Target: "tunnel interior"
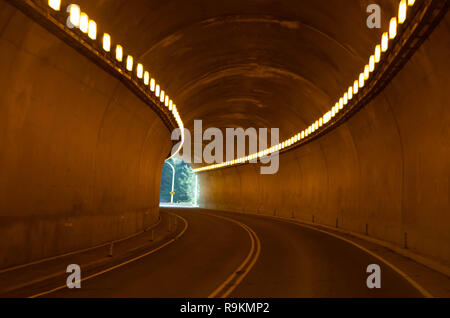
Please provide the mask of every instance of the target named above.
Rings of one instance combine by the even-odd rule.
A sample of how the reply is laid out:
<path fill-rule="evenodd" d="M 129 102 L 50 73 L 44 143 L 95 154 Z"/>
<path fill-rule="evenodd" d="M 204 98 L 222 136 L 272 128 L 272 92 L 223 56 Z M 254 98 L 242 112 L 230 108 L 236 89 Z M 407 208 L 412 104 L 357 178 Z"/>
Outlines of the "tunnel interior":
<path fill-rule="evenodd" d="M 103 69 L 15 6 L 13 1 L 1 1 L 0 6 L 0 217 L 0 268 L 6 268 L 127 237 L 157 223 L 160 215 L 159 204 L 172 201 L 197 205 L 203 209 L 288 218 L 341 229 L 388 243 L 445 266 L 450 263 L 450 110 L 449 106 L 450 70 L 450 16 L 446 15 L 390 82 L 361 109 L 336 128 L 300 147 L 279 155 L 279 167 L 274 174 L 260 174 L 260 164 L 247 164 L 193 174 L 189 164 L 185 163 L 184 179 L 177 179 L 186 193 L 197 191 L 195 196 L 182 197 L 179 189 L 170 196 L 170 168 L 165 162 L 173 146 L 172 133 L 161 118 L 120 80 Z M 194 131 L 194 120 L 202 120 L 202 128 L 279 128 L 279 139 L 284 140 L 306 128 L 330 108 L 360 73 L 398 9 L 398 0 L 379 0 L 381 28 L 367 28 L 368 0 L 341 1 L 251 0 L 205 1 L 201 0 L 101 1 L 77 0 L 80 6 L 139 62 L 147 66 L 152 77 L 175 99 L 187 130 Z M 199 144 L 204 146 L 203 141 L 192 141 L 192 153 Z M 192 168 L 203 167 L 203 163 L 193 162 Z"/>

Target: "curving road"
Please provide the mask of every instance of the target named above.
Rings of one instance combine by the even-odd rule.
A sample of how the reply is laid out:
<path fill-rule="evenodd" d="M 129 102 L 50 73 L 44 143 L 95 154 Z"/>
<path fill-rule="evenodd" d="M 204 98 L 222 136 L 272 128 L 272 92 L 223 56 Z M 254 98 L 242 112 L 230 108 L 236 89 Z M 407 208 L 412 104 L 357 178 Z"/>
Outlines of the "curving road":
<path fill-rule="evenodd" d="M 193 210 L 165 209 L 184 218 L 187 222 L 187 229 L 179 239 L 152 254 L 105 273 L 82 282 L 82 289 L 64 289 L 45 295 L 45 297 L 221 297 L 225 296 L 232 297 L 422 297 L 421 293 L 399 274 L 379 260 L 353 245 L 321 232 L 284 221 L 249 215 Z M 381 268 L 381 289 L 367 289 L 366 284 L 366 267 L 370 264 L 379 264 Z"/>

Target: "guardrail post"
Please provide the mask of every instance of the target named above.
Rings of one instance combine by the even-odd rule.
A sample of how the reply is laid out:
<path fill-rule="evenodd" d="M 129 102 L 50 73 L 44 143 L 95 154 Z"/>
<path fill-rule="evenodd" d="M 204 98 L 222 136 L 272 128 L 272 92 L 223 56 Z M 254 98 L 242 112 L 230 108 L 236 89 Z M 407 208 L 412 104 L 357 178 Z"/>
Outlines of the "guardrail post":
<path fill-rule="evenodd" d="M 114 242 L 111 242 L 108 255 L 109 257 L 113 257 Z"/>

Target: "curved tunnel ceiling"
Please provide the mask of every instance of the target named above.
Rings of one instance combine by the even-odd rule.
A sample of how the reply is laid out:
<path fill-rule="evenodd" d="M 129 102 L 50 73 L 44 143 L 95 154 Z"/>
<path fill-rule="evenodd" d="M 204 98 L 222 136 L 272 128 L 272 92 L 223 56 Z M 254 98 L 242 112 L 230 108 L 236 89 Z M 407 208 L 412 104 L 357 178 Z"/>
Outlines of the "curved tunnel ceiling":
<path fill-rule="evenodd" d="M 216 1 L 131 1 L 120 0 L 94 1 L 82 0 L 78 3 L 97 20 L 100 25 L 108 26 L 115 39 L 125 45 L 142 62 L 150 68 L 150 72 L 176 101 L 186 127 L 191 129 L 194 119 L 203 119 L 203 127 L 280 127 L 280 138 L 284 138 L 304 128 L 331 107 L 335 101 L 361 71 L 367 59 L 388 23 L 388 19 L 395 14 L 398 1 L 379 0 L 382 10 L 382 29 L 369 29 L 366 25 L 368 1 L 292 0 L 275 1 L 271 0 L 247 1 L 236 0 L 220 2 Z"/>

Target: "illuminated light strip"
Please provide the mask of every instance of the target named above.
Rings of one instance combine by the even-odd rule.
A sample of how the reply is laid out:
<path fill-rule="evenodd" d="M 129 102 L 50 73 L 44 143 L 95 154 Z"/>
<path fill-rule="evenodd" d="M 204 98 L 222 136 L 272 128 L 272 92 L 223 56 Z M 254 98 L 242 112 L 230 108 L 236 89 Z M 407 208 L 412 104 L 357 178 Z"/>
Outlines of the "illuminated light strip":
<path fill-rule="evenodd" d="M 104 33 L 103 38 L 103 48 L 105 52 L 110 52 L 111 48 L 111 38 L 109 34 L 108 33 Z"/>
<path fill-rule="evenodd" d="M 89 20 L 88 27 L 88 35 L 92 40 L 96 40 L 97 36 L 97 25 L 95 21 L 91 20 Z"/>
<path fill-rule="evenodd" d="M 169 109 L 169 114 L 172 116 L 181 132 L 181 141 L 178 149 L 170 158 L 176 155 L 181 149 L 184 142 L 184 125 L 174 102 L 170 99 L 168 95 L 156 82 L 154 78 L 150 79 L 150 75 L 148 71 L 144 71 L 144 67 L 140 62 L 135 66 L 133 56 L 127 55 L 125 66 L 126 70 L 130 72 L 135 71 L 137 79 L 143 82 L 143 83 L 156 97 L 160 97 L 159 100 L 162 106 Z M 81 12 L 80 6 L 73 4 L 68 4 L 68 10 L 69 16 L 68 20 L 72 26 L 72 27 L 79 28 L 81 32 L 87 34 L 87 37 L 94 41 L 97 40 L 97 25 L 95 21 L 89 18 L 86 12 Z M 111 37 L 108 33 L 104 33 L 101 40 L 102 44 L 101 47 L 104 52 L 111 52 Z M 122 45 L 116 44 L 114 55 L 112 58 L 118 62 L 122 63 L 124 54 Z M 61 0 L 48 0 L 48 6 L 55 11 L 61 11 Z"/>
<path fill-rule="evenodd" d="M 142 64 L 139 63 L 137 66 L 137 69 L 136 74 L 139 79 L 142 79 L 143 77 L 144 72 L 144 68 Z"/>
<path fill-rule="evenodd" d="M 377 66 L 381 59 L 382 55 L 388 51 L 389 47 L 389 40 L 394 40 L 397 35 L 398 24 L 402 24 L 407 19 L 407 11 L 405 7 L 405 0 L 401 0 L 399 6 L 398 17 L 394 17 L 390 20 L 389 31 L 383 33 L 381 43 L 376 45 L 374 54 L 370 56 L 369 63 L 365 65 L 363 72 L 359 75 L 358 79 L 354 81 L 353 87 L 349 88 L 332 108 L 320 118 L 322 125 L 317 120 L 306 129 L 295 135 L 296 137 L 281 142 L 277 145 L 263 151 L 262 152 L 264 156 L 275 154 L 279 151 L 301 142 L 310 135 L 316 131 L 325 129 L 333 117 L 348 104 L 349 100 L 353 99 L 365 85 L 366 81 L 370 79 L 370 74 L 375 71 Z M 192 170 L 195 172 L 201 172 L 239 164 L 247 163 L 253 159 L 259 157 L 260 153 L 256 153 L 233 160 L 217 164 L 202 167 Z M 408 6 L 413 6 L 415 1 L 413 0 L 408 0 Z"/>
<path fill-rule="evenodd" d="M 122 62 L 123 60 L 123 47 L 120 45 L 116 45 L 116 59 L 118 62 Z"/>
<path fill-rule="evenodd" d="M 37 13 L 37 17 L 36 21 L 48 29 L 52 32 L 54 32 L 54 26 L 60 27 L 57 22 L 52 21 L 48 18 L 48 14 L 55 15 L 61 13 L 56 13 L 56 10 L 50 6 L 50 2 L 54 1 L 49 0 L 49 7 L 52 8 L 52 12 L 43 12 L 40 7 L 33 4 L 34 0 L 7 0 L 15 6 L 21 10 L 26 13 L 30 12 L 34 14 Z M 407 24 L 411 27 L 411 32 L 415 32 L 416 28 L 421 29 L 433 29 L 438 24 L 432 23 L 426 23 L 422 16 L 415 15 L 414 19 L 418 20 L 418 23 L 418 24 Z M 69 20 L 74 26 L 79 27 L 80 14 L 81 12 L 79 6 L 75 5 L 71 5 L 68 7 L 70 10 L 70 15 Z M 427 10 L 433 10 L 433 7 L 437 7 L 442 12 L 433 18 L 436 22 L 442 19 L 445 7 L 438 2 L 437 0 L 434 6 L 435 2 L 427 1 L 427 3 L 424 7 L 423 13 L 428 13 Z M 335 122 L 331 123 L 332 125 L 327 125 L 331 119 L 337 113 L 335 108 L 333 105 L 332 111 L 327 112 L 322 118 L 323 124 L 323 130 L 327 132 L 328 128 L 334 127 Z M 393 36 L 393 32 L 384 32 L 382 38 L 380 49 L 380 60 L 382 54 L 389 50 L 389 35 Z M 296 135 L 297 137 L 297 143 L 294 138 L 293 146 L 294 144 L 307 141 L 303 140 L 311 134 L 308 130 L 307 128 Z M 362 75 L 362 80 L 355 84 L 358 90 L 356 90 L 354 85 L 353 95 L 358 94 L 361 89 L 365 84 L 364 78 L 364 74 L 359 74 Z M 263 151 L 263 155 L 268 155 L 278 151 L 281 149 L 281 144 L 279 144 Z M 70 44 L 73 47 L 79 51 L 83 52 L 83 47 L 80 51 L 76 45 L 70 43 L 76 41 L 80 41 L 68 32 L 72 38 L 68 41 L 63 37 L 59 36 L 59 37 Z M 239 159 L 233 160 L 234 164 L 244 163 L 250 159 L 251 155 Z M 175 118 L 178 125 L 183 128 L 180 124 L 182 122 L 178 113 L 179 112 L 172 112 Z M 399 6 L 398 16 L 395 18 L 399 20 L 397 22 L 400 26 L 403 18 L 401 15 L 401 9 Z M 95 59 L 89 52 L 95 50 L 95 46 L 91 47 L 88 46 L 87 55 Z M 413 0 L 407 0 L 408 8 L 414 5 L 415 1 Z M 109 67 L 114 71 L 116 76 L 118 71 L 120 74 L 120 68 L 116 67 Z M 364 91 L 364 94 L 358 99 L 358 104 L 359 102 L 360 98 L 366 98 L 367 94 L 371 94 L 369 90 L 369 92 Z M 142 89 L 137 86 L 132 86 L 131 89 L 136 93 L 135 87 L 142 93 Z M 417 35 L 410 33 L 409 36 L 412 37 L 408 40 L 417 39 Z M 172 130 L 172 121 L 168 126 L 166 121 L 164 121 L 168 128 Z M 346 115 L 348 111 L 353 111 L 353 106 L 344 111 Z M 409 48 L 409 51 L 416 51 L 418 48 Z M 159 106 L 154 102 L 149 105 L 153 108 L 153 105 Z M 377 51 L 375 51 L 375 58 L 377 64 Z M 128 78 L 125 82 L 135 83 L 135 81 L 130 82 Z M 410 29 L 405 29 L 406 33 L 408 33 Z M 388 81 L 390 80 L 389 75 L 386 76 Z M 422 43 L 424 41 L 419 39 L 419 43 Z M 401 57 L 397 56 L 396 59 L 401 59 Z M 165 119 L 165 116 L 161 116 L 161 118 Z M 226 166 L 224 162 L 221 166 Z M 357 104 L 353 105 L 356 107 L 359 105 Z M 397 36 L 397 28 L 395 33 Z M 420 24 L 419 28 L 416 26 Z M 401 48 L 407 50 L 408 48 Z M 106 63 L 105 60 L 101 62 Z M 384 80 L 381 77 L 380 80 Z M 148 98 L 144 100 L 148 101 Z M 162 110 L 159 107 L 158 110 Z M 77 12 L 78 14 L 78 20 L 77 17 Z M 405 17 L 405 22 L 407 19 Z M 150 86 L 150 91 L 152 91 Z M 321 131 L 319 128 L 319 132 Z M 316 134 L 317 136 L 320 134 Z M 183 133 L 182 138 L 183 140 Z"/>
<path fill-rule="evenodd" d="M 69 7 L 69 20 L 71 24 L 75 27 L 79 27 L 80 23 L 80 17 L 81 13 L 80 8 L 78 5 L 72 4 Z"/>
<path fill-rule="evenodd" d="M 80 30 L 84 33 L 88 33 L 89 25 L 89 18 L 87 14 L 83 12 L 80 15 L 80 19 L 79 26 Z"/>
<path fill-rule="evenodd" d="M 399 5 L 398 18 L 398 23 L 400 24 L 404 23 L 406 19 L 407 9 L 407 5 L 406 0 L 401 0 L 401 1 Z"/>
<path fill-rule="evenodd" d="M 48 2 L 49 8 L 50 6 L 53 10 L 57 11 L 60 11 L 61 4 L 61 0 L 49 0 Z"/>
<path fill-rule="evenodd" d="M 126 65 L 126 69 L 131 72 L 133 69 L 133 57 L 129 55 L 128 54 Z"/>

